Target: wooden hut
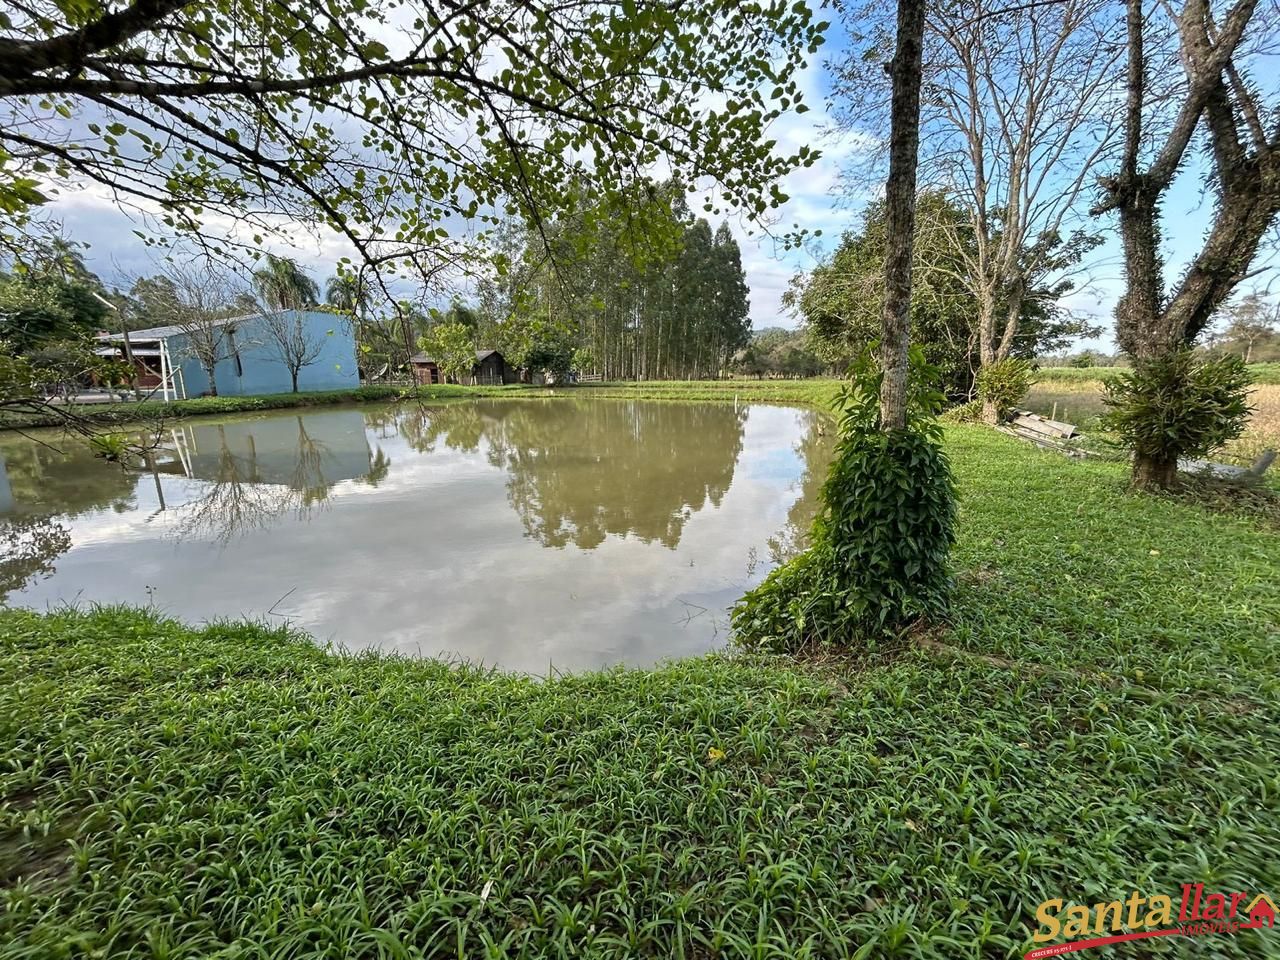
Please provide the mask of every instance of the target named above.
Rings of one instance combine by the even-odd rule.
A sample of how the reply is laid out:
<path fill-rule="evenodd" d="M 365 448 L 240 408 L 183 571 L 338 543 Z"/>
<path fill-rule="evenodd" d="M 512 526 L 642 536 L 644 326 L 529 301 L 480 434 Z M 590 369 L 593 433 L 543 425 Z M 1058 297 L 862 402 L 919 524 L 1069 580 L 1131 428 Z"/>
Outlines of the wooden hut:
<path fill-rule="evenodd" d="M 442 383 L 442 376 L 437 362 L 424 353 L 420 353 L 410 357 L 410 363 L 415 381 L 420 385 L 427 385 Z"/>
<path fill-rule="evenodd" d="M 514 371 L 509 368 L 500 352 L 496 350 L 476 350 L 474 362 L 468 381 L 473 384 L 501 384 L 515 381 Z M 410 361 L 415 381 L 422 386 L 445 382 L 437 361 L 422 352 L 411 357 Z"/>
<path fill-rule="evenodd" d="M 476 362 L 472 372 L 472 382 L 476 384 L 501 384 L 509 382 L 508 368 L 501 353 L 496 350 L 478 350 L 476 354 Z"/>

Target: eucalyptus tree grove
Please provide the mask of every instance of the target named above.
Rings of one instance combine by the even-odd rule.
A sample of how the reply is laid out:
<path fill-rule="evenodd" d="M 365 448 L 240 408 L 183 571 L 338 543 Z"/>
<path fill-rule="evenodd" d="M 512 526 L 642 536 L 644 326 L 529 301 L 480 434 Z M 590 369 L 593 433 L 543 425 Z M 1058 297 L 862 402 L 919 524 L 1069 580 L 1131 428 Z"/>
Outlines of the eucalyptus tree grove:
<path fill-rule="evenodd" d="M 598 185 L 598 201 L 619 214 L 656 166 L 712 188 L 713 196 L 756 217 L 782 200 L 776 180 L 816 156 L 807 145 L 781 155 L 767 133 L 771 121 L 801 101 L 796 75 L 823 39 L 805 3 L 693 0 L 689 2 L 510 0 L 482 4 L 420 0 L 282 0 L 263 6 L 228 0 L 104 0 L 85 3 L 33 0 L 9 6 L 0 23 L 0 210 L 19 217 L 57 189 L 93 185 L 154 215 L 164 226 L 197 235 L 216 248 L 257 250 L 263 235 L 307 226 L 336 231 L 354 251 L 353 263 L 378 283 L 395 267 L 428 282 L 466 261 L 473 219 L 517 213 L 539 228 L 575 199 L 568 185 L 584 179 Z"/>
<path fill-rule="evenodd" d="M 640 218 L 655 227 L 638 237 L 631 222 L 610 220 L 601 207 L 586 207 L 588 216 L 568 217 L 544 225 L 542 229 L 508 227 L 503 273 L 481 285 L 481 308 L 490 326 L 519 326 L 520 317 L 539 316 L 539 323 L 557 325 L 569 341 L 592 357 L 594 369 L 612 379 L 702 378 L 721 374 L 750 337 L 748 289 L 737 242 L 724 222 L 714 230 L 705 219 L 694 219 L 677 186 L 668 183 L 641 203 Z"/>

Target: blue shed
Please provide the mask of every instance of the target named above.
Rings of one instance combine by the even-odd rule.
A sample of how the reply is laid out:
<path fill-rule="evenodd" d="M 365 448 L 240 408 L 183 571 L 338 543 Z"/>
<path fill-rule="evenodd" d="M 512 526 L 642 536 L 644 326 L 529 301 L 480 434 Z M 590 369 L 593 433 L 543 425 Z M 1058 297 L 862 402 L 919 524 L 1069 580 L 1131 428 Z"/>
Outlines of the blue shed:
<path fill-rule="evenodd" d="M 353 388 L 359 385 L 354 332 L 349 318 L 319 310 L 292 310 L 227 318 L 203 324 L 181 324 L 131 331 L 128 335 L 140 387 L 153 390 L 169 400 L 214 394 L 230 396 L 281 393 L 295 390 L 294 377 L 296 367 L 296 389 L 301 392 Z M 99 353 L 124 357 L 124 334 L 101 334 Z M 215 359 L 216 392 L 211 384 L 197 344 L 202 344 Z"/>

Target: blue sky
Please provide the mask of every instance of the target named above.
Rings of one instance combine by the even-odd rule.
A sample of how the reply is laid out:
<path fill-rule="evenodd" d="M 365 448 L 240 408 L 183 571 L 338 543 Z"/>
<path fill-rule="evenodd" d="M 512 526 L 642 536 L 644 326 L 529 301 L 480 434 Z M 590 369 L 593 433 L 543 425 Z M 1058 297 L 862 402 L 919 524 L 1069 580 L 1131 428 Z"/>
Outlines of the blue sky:
<path fill-rule="evenodd" d="M 779 243 L 737 217 L 728 220 L 740 243 L 751 296 L 751 318 L 756 329 L 772 326 L 794 327 L 798 321 L 781 307 L 781 297 L 796 271 L 812 269 L 821 253 L 832 248 L 843 230 L 858 223 L 859 206 L 841 201 L 840 176 L 842 165 L 855 147 L 852 141 L 829 138 L 825 106 L 830 89 L 821 63 L 811 65 L 802 77 L 806 100 L 812 109 L 803 115 L 791 113 L 778 120 L 771 133 L 784 151 L 806 144 L 820 148 L 824 155 L 811 167 L 793 173 L 782 186 L 791 199 L 775 215 L 775 233 L 783 233 L 794 224 L 823 234 L 811 249 L 782 251 Z M 127 285 L 131 277 L 155 271 L 157 253 L 133 233 L 147 226 L 122 209 L 102 190 L 67 191 L 46 209 L 63 223 L 68 236 L 88 244 L 88 264 L 110 284 Z M 1198 248 L 1212 212 L 1212 199 L 1203 192 L 1200 167 L 1193 163 L 1181 174 L 1164 207 L 1169 278 L 1174 278 Z M 1111 313 L 1123 284 L 1113 218 L 1104 218 L 1097 222 L 1107 242 L 1091 256 L 1090 285 L 1073 293 L 1063 302 L 1073 310 L 1093 317 L 1106 331 L 1102 337 L 1079 345 L 1112 350 Z M 316 236 L 298 228 L 293 247 L 274 241 L 267 245 L 274 252 L 295 257 L 321 285 L 333 274 L 335 261 L 351 251 L 337 235 Z"/>

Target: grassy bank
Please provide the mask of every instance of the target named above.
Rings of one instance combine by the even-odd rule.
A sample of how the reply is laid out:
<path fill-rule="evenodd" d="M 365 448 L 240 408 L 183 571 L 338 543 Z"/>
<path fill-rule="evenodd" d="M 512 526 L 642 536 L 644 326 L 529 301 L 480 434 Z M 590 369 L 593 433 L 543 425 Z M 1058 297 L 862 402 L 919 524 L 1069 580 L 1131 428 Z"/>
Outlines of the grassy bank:
<path fill-rule="evenodd" d="M 203 397 L 169 401 L 149 400 L 138 402 L 102 403 L 72 405 L 69 409 L 85 420 L 102 426 L 121 425 L 159 419 L 179 419 L 188 417 L 369 402 L 385 402 L 408 398 L 433 400 L 502 395 L 518 391 L 530 392 L 531 388 L 440 385 L 425 387 L 407 387 L 368 385 L 353 389 L 249 396 Z M 8 413 L 0 416 L 0 429 L 60 426 L 63 420 L 55 414 L 32 415 Z"/>
<path fill-rule="evenodd" d="M 749 400 L 762 402 L 830 404 L 840 384 L 834 380 L 777 381 L 769 380 L 737 380 L 729 381 L 664 381 L 588 384 L 573 387 L 547 388 L 516 384 L 493 386 L 438 385 L 422 387 L 370 385 L 343 390 L 249 396 L 203 397 L 171 401 L 148 401 L 73 405 L 70 409 L 87 421 L 104 426 L 122 425 L 154 420 L 369 402 L 387 402 L 405 399 L 429 401 L 483 397 L 539 398 L 576 395 L 599 397 L 683 400 Z M 0 429 L 58 427 L 63 421 L 55 414 L 34 415 L 9 413 L 0 415 Z"/>
<path fill-rule="evenodd" d="M 745 379 L 706 381 L 658 381 L 585 384 L 575 388 L 590 396 L 627 398 L 703 401 L 709 400 L 790 403 L 829 407 L 845 381 L 834 379 L 785 380 Z"/>
<path fill-rule="evenodd" d="M 1052 896 L 1090 904 L 1140 891 L 1174 895 L 1183 882 L 1280 894 L 1280 777 L 1274 739 L 1280 724 L 1280 537 L 1256 526 L 1167 501 L 1124 495 L 1121 465 L 1070 461 L 977 427 L 953 427 L 947 437 L 963 497 L 954 622 L 922 646 L 858 672 L 755 660 L 699 659 L 656 670 L 617 670 L 543 682 L 396 659 L 331 655 L 283 632 L 239 624 L 189 628 L 129 609 L 52 615 L 0 612 L 0 957 L 778 957 L 1008 957 L 1028 948 L 1037 903 Z M 1162 938 L 1114 947 L 1115 956 L 1268 956 L 1280 952 L 1280 932 L 1247 931 L 1205 939 Z"/>

